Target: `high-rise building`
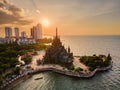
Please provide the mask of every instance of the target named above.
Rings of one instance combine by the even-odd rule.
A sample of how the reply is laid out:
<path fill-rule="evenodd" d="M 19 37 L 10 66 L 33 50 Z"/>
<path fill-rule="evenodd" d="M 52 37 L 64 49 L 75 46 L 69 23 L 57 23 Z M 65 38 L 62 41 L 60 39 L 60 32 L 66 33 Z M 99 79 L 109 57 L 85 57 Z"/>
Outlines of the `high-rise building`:
<path fill-rule="evenodd" d="M 33 39 L 37 39 L 37 33 L 36 26 L 33 26 L 33 28 L 31 28 L 31 36 Z"/>
<path fill-rule="evenodd" d="M 33 26 L 33 28 L 31 28 L 31 37 L 35 39 L 42 39 L 42 28 L 41 24 L 37 24 L 37 26 Z"/>
<path fill-rule="evenodd" d="M 31 38 L 34 38 L 34 34 L 33 36 L 34 32 L 33 28 L 30 29 L 30 34 Z"/>
<path fill-rule="evenodd" d="M 19 38 L 19 28 L 15 27 L 17 28 L 14 28 L 15 32 L 15 37 L 18 38 Z"/>
<path fill-rule="evenodd" d="M 37 32 L 37 39 L 42 39 L 42 25 L 41 24 L 37 24 L 36 28 Z"/>
<path fill-rule="evenodd" d="M 10 38 L 12 35 L 12 28 L 10 27 L 5 27 L 5 37 L 6 37 Z"/>
<path fill-rule="evenodd" d="M 21 33 L 21 37 L 23 38 L 27 37 L 26 32 L 24 31 L 22 32 Z"/>

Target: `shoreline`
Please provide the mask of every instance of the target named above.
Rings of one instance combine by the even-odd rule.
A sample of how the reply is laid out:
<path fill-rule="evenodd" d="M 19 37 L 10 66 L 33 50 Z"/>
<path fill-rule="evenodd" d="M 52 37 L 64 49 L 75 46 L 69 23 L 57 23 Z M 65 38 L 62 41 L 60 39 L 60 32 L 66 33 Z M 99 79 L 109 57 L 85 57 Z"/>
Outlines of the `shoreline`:
<path fill-rule="evenodd" d="M 111 61 L 109 66 L 100 68 L 96 68 L 96 69 L 89 73 L 76 72 L 63 70 L 59 69 L 58 69 L 55 67 L 51 67 L 38 69 L 35 71 L 30 74 L 33 74 L 47 71 L 53 71 L 53 72 L 65 75 L 70 76 L 82 78 L 89 78 L 94 76 L 97 72 L 104 71 L 108 70 L 112 68 L 112 63 L 114 62 Z"/>
<path fill-rule="evenodd" d="M 23 75 L 19 75 L 16 79 L 12 79 L 12 80 L 0 86 L 0 90 L 10 90 L 19 84 L 31 77 L 32 76 L 28 74 L 30 73 L 27 73 Z"/>
<path fill-rule="evenodd" d="M 97 75 L 97 72 L 105 71 L 111 69 L 112 67 L 113 62 L 111 59 L 110 65 L 106 67 L 98 68 L 97 68 L 91 72 L 90 73 L 76 72 L 66 70 L 62 70 L 55 67 L 50 67 L 52 66 L 45 68 L 41 68 L 36 70 L 32 72 L 27 73 L 24 75 L 19 76 L 16 80 L 13 80 L 10 84 L 9 82 L 6 86 L 5 84 L 5 87 L 1 88 L 1 90 L 10 90 L 16 86 L 17 85 L 21 83 L 29 78 L 30 78 L 29 74 L 34 75 L 34 74 L 43 72 L 50 71 L 61 74 L 68 76 L 82 78 L 87 78 L 85 79 L 93 77 L 96 73 Z"/>

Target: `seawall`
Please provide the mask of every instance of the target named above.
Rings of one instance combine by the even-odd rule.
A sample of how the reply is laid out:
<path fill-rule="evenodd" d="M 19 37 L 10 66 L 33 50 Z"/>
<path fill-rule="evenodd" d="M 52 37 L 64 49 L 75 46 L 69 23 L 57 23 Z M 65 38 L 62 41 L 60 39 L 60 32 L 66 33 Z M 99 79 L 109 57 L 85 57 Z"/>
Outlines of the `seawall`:
<path fill-rule="evenodd" d="M 70 76 L 78 77 L 83 78 L 88 78 L 93 77 L 96 73 L 100 71 L 104 71 L 108 70 L 112 68 L 112 63 L 114 62 L 111 61 L 110 65 L 106 67 L 98 68 L 97 68 L 93 71 L 89 73 L 75 72 L 66 70 L 62 70 L 55 67 L 54 67 L 40 68 L 36 70 L 33 72 L 32 71 L 33 74 L 46 71 L 51 71 L 62 74 Z"/>

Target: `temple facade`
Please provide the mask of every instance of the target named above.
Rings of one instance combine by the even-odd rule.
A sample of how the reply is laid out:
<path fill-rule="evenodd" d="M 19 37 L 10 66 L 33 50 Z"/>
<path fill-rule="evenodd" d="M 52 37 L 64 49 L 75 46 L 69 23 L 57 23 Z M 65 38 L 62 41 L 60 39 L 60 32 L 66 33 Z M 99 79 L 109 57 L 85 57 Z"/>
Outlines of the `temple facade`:
<path fill-rule="evenodd" d="M 73 60 L 73 52 L 72 54 L 69 46 L 68 49 L 65 49 L 64 44 L 63 46 L 61 40 L 60 42 L 60 37 L 58 35 L 58 31 L 56 27 L 56 35 L 53 40 L 52 44 L 46 51 L 46 53 L 43 59 L 43 63 L 48 63 L 53 64 L 51 63 L 56 64 L 72 64 Z"/>

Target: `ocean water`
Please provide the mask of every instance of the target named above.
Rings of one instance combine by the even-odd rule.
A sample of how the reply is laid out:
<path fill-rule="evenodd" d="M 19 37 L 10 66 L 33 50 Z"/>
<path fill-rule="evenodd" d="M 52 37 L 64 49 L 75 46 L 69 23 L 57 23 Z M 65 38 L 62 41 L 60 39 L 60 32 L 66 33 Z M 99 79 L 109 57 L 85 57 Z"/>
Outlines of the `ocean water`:
<path fill-rule="evenodd" d="M 91 55 L 95 54 L 100 55 L 98 54 L 103 54 L 107 55 L 109 53 L 111 54 L 113 61 L 113 66 L 111 70 L 105 72 L 101 72 L 97 73 L 94 77 L 87 79 L 82 79 L 80 78 L 67 76 L 59 74 L 52 72 L 48 72 L 40 73 L 35 75 L 31 78 L 27 80 L 13 88 L 13 90 L 120 90 L 120 36 L 68 36 L 66 37 L 61 37 L 61 40 L 65 46 L 65 47 L 69 46 L 71 47 L 71 51 L 75 54 L 73 55 L 81 55 L 79 56 L 86 55 Z M 38 80 L 34 80 L 35 78 L 43 76 L 43 79 Z"/>

